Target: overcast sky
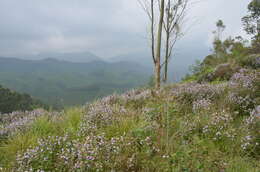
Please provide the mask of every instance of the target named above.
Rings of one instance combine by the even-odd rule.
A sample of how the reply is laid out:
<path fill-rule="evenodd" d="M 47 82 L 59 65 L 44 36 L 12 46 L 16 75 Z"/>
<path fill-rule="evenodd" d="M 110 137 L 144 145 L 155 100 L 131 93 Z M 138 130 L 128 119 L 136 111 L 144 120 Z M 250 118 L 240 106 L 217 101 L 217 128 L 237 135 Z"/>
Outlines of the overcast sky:
<path fill-rule="evenodd" d="M 146 30 L 147 30 L 146 17 L 136 0 L 0 0 L 0 56 L 22 56 L 25 54 L 36 54 L 50 52 L 78 52 L 89 51 L 101 57 L 110 57 L 129 53 L 144 52 L 147 48 Z M 241 23 L 241 17 L 245 15 L 247 11 L 246 7 L 250 0 L 201 0 L 201 2 L 193 6 L 189 12 L 187 26 L 192 26 L 187 32 L 185 36 L 178 46 L 184 51 L 191 50 L 206 51 L 210 49 L 212 31 L 215 27 L 215 23 L 218 19 L 222 19 L 227 27 L 226 31 L 226 35 L 235 35 L 242 34 Z"/>

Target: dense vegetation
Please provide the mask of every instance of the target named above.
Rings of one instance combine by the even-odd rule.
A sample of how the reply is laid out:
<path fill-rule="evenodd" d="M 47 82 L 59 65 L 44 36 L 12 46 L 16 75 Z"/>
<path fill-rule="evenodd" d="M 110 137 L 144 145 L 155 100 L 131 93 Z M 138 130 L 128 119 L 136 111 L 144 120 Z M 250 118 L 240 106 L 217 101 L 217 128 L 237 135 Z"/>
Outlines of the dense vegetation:
<path fill-rule="evenodd" d="M 21 94 L 6 88 L 3 88 L 0 84 L 0 116 L 2 112 L 3 113 L 9 113 L 15 111 L 21 111 L 32 110 L 35 108 L 39 107 L 43 107 L 47 108 L 48 107 L 39 101 L 34 99 L 29 95 L 27 94 Z"/>
<path fill-rule="evenodd" d="M 145 89 L 134 90 L 121 95 L 112 95 L 81 107 L 66 110 L 58 113 L 39 110 L 23 113 L 5 114 L 1 122 L 0 168 L 4 171 L 110 171 L 215 171 L 256 172 L 260 170 L 259 162 L 260 146 L 259 95 L 260 91 L 259 84 L 260 80 L 259 55 L 239 52 L 239 56 L 235 56 L 236 51 L 230 51 L 218 57 L 214 54 L 208 57 L 201 63 L 194 67 L 194 74 L 186 78 L 182 83 L 165 86 L 161 90 Z M 248 49 L 243 45 L 244 50 Z"/>
<path fill-rule="evenodd" d="M 48 104 L 60 107 L 70 105 L 84 104 L 87 102 L 106 95 L 111 94 L 116 91 L 119 92 L 142 85 L 146 82 L 149 75 L 149 70 L 137 64 L 129 62 L 108 63 L 101 61 L 94 61 L 87 63 L 74 63 L 52 59 L 38 60 L 23 60 L 11 58 L 0 58 L 0 83 L 4 86 L 20 92 L 24 92 L 33 96 Z"/>
<path fill-rule="evenodd" d="M 225 27 L 223 21 L 217 21 L 218 32 L 214 44 L 214 52 L 192 67 L 192 73 L 185 78 L 179 83 L 164 86 L 160 89 L 146 88 L 129 91 L 123 94 L 114 94 L 83 106 L 67 109 L 61 112 L 47 111 L 39 109 L 29 112 L 18 112 L 7 114 L 3 114 L 0 123 L 0 171 L 30 171 L 41 172 L 50 171 L 54 172 L 89 171 L 141 171 L 190 172 L 194 171 L 231 172 L 260 172 L 260 166 L 260 60 L 260 55 L 256 46 L 257 39 L 253 36 L 253 44 L 249 45 L 240 37 L 221 40 L 219 36 Z"/>

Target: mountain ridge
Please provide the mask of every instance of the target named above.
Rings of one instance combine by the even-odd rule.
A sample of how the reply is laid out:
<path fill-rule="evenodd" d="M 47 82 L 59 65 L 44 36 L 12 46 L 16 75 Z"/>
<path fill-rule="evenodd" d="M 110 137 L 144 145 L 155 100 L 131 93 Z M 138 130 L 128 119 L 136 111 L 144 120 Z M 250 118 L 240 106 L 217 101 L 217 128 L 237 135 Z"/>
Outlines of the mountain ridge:
<path fill-rule="evenodd" d="M 27 60 L 16 58 L 0 58 L 0 83 L 6 87 L 10 88 L 19 92 L 27 93 L 41 99 L 45 102 L 55 104 L 58 102 L 65 101 L 65 104 L 82 104 L 88 101 L 107 94 L 117 90 L 124 90 L 139 86 L 144 85 L 150 74 L 146 68 L 136 63 L 130 62 L 120 62 L 110 63 L 103 61 L 95 61 L 84 63 L 69 62 L 67 61 L 51 58 L 40 60 Z M 93 92 L 93 85 L 96 85 L 97 90 Z M 74 91 L 77 90 L 88 90 L 89 86 L 91 91 Z M 72 96 L 74 100 L 71 99 Z"/>

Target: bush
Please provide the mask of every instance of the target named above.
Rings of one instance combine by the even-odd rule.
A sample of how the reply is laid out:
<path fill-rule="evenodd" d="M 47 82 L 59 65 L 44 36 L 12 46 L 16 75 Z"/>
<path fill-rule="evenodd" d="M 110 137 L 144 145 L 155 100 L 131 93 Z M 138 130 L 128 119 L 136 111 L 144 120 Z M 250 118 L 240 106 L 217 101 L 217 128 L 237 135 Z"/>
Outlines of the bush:
<path fill-rule="evenodd" d="M 45 105 L 39 101 L 32 98 L 30 95 L 26 94 L 22 94 L 9 90 L 11 89 L 3 88 L 0 84 L 0 119 L 1 117 L 1 113 L 10 113 L 14 111 L 21 111 L 32 110 L 38 108 L 46 108 L 47 110 L 48 106 L 46 105 Z"/>
<path fill-rule="evenodd" d="M 244 67 L 249 67 L 253 69 L 259 69 L 260 67 L 260 54 L 256 55 L 252 55 L 246 56 L 239 61 L 240 65 Z"/>

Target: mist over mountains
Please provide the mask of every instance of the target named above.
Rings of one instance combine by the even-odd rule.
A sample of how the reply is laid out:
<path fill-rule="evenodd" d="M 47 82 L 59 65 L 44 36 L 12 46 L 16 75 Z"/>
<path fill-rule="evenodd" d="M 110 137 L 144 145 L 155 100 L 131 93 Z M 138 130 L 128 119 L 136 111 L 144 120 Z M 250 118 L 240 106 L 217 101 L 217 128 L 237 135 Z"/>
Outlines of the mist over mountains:
<path fill-rule="evenodd" d="M 151 58 L 148 52 L 139 52 L 120 55 L 108 58 L 109 57 L 100 57 L 88 51 L 83 52 L 69 53 L 59 53 L 55 52 L 46 53 L 42 53 L 35 55 L 22 55 L 18 57 L 0 57 L 0 82 L 3 86 L 22 93 L 27 93 L 49 105 L 54 105 L 58 107 L 82 104 L 115 92 L 122 92 L 134 88 L 146 85 L 153 74 L 153 66 Z M 185 52 L 180 49 L 172 58 L 170 65 L 169 76 L 169 82 L 179 82 L 189 71 L 189 67 L 197 59 L 205 57 L 207 55 L 207 51 L 198 49 L 194 51 Z"/>
<path fill-rule="evenodd" d="M 34 59 L 38 59 L 53 58 L 59 60 L 71 62 L 80 63 L 87 63 L 95 61 L 102 61 L 102 59 L 94 54 L 90 52 L 80 52 L 76 53 L 41 53 L 38 55 L 37 56 L 39 57 L 34 57 Z"/>
<path fill-rule="evenodd" d="M 27 93 L 37 98 L 50 105 L 63 106 L 79 104 L 83 104 L 91 100 L 116 92 L 120 92 L 146 84 L 150 75 L 149 70 L 145 67 L 133 62 L 118 62 L 110 63 L 100 60 L 96 60 L 99 58 L 91 59 L 86 59 L 90 62 L 85 61 L 84 63 L 75 62 L 71 62 L 50 57 L 40 60 L 27 60 L 15 58 L 10 58 L 0 57 L 0 82 L 3 86 L 17 91 L 23 93 Z"/>
<path fill-rule="evenodd" d="M 189 74 L 189 69 L 191 65 L 195 64 L 196 60 L 203 60 L 206 56 L 210 54 L 210 48 L 208 47 L 204 47 L 197 44 L 193 44 L 193 42 L 183 42 L 183 44 L 178 47 L 174 50 L 173 55 L 170 60 L 169 67 L 170 65 L 169 72 L 169 82 L 177 82 L 181 80 L 188 72 Z M 148 68 L 151 73 L 153 72 L 153 67 L 154 67 L 151 55 L 149 51 L 147 52 L 138 52 L 126 54 L 119 55 L 105 59 L 106 61 L 111 62 L 118 62 L 122 61 L 131 62 L 137 63 Z M 187 48 L 189 51 L 185 50 Z"/>

